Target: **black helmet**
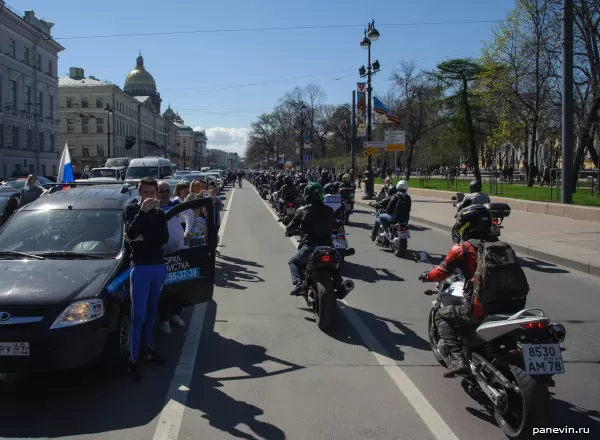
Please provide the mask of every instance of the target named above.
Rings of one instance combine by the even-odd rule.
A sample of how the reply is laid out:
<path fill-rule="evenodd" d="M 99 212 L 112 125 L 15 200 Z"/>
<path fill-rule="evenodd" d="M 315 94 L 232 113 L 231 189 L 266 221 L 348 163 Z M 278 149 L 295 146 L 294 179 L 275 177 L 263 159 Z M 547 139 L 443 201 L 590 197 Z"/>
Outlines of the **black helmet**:
<path fill-rule="evenodd" d="M 327 194 L 336 194 L 337 192 L 337 188 L 335 184 L 333 183 L 327 183 L 324 187 L 324 192 Z"/>
<path fill-rule="evenodd" d="M 493 217 L 489 210 L 482 205 L 471 205 L 459 211 L 457 218 L 457 229 L 461 240 L 476 239 L 485 239 L 490 233 L 493 222 Z"/>
<path fill-rule="evenodd" d="M 304 190 L 303 195 L 303 200 L 305 204 L 319 203 L 323 202 L 324 195 L 324 191 L 322 186 L 315 182 L 311 182 L 313 183 L 308 184 Z"/>
<path fill-rule="evenodd" d="M 289 175 L 284 177 L 284 183 L 289 184 L 293 183 L 293 177 Z"/>
<path fill-rule="evenodd" d="M 480 192 L 482 188 L 482 186 L 481 182 L 477 180 L 474 180 L 470 182 L 469 187 L 469 191 L 472 193 L 476 192 Z"/>

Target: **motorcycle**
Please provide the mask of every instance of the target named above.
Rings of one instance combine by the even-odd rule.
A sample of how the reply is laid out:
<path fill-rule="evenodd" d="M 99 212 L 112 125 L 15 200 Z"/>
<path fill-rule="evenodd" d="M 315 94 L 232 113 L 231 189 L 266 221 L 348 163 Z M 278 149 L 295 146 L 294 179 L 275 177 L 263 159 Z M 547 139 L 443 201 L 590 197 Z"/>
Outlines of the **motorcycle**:
<path fill-rule="evenodd" d="M 492 224 L 490 236 L 496 237 L 500 237 L 502 225 L 504 218 L 509 217 L 511 212 L 511 209 L 509 205 L 504 203 L 490 203 L 482 205 L 486 207 L 492 215 Z M 456 244 L 460 242 L 458 231 L 456 222 L 451 231 L 452 241 Z M 454 202 L 453 205 L 455 207 L 464 200 L 464 193 L 458 193 L 451 198 Z M 455 219 L 458 215 L 458 211 L 455 216 Z M 467 207 L 465 206 L 461 208 Z"/>
<path fill-rule="evenodd" d="M 305 289 L 302 294 L 308 306 L 314 313 L 316 318 L 316 322 L 319 328 L 324 331 L 329 330 L 333 325 L 335 318 L 335 310 L 338 299 L 342 301 L 354 288 L 354 281 L 347 279 L 343 281 L 340 290 L 334 289 L 333 276 L 340 266 L 341 252 L 330 246 L 320 246 L 315 248 L 313 252 L 310 256 L 307 264 L 303 271 L 303 276 Z M 351 248 L 343 252 L 344 256 L 354 255 L 355 250 Z"/>
<path fill-rule="evenodd" d="M 240 179 L 242 178 L 238 179 L 238 182 L 239 188 L 242 188 L 242 179 Z"/>
<path fill-rule="evenodd" d="M 545 405 L 549 400 L 548 387 L 554 387 L 553 375 L 565 373 L 560 344 L 566 339 L 566 329 L 559 323 L 552 323 L 541 309 L 531 308 L 512 314 L 490 315 L 477 324 L 458 327 L 463 346 L 463 350 L 471 371 L 465 378 L 468 392 L 484 395 L 493 406 L 494 417 L 504 434 L 510 438 L 520 438 L 529 436 L 534 426 L 544 426 L 544 421 L 540 419 L 544 414 Z M 437 295 L 429 314 L 428 329 L 430 343 L 434 357 L 445 368 L 449 362 L 449 349 L 439 337 L 434 318 L 440 307 L 460 303 L 464 300 L 463 291 L 465 283 L 463 275 L 458 273 L 437 284 L 435 289 L 426 291 L 425 295 Z"/>
<path fill-rule="evenodd" d="M 395 256 L 402 258 L 405 257 L 407 248 L 408 239 L 410 236 L 409 224 L 405 223 L 401 223 L 397 224 L 393 224 L 389 227 L 385 227 L 381 226 L 377 234 L 375 242 L 377 246 L 387 247 L 393 250 Z"/>
<path fill-rule="evenodd" d="M 260 195 L 263 200 L 266 200 L 268 196 L 269 189 L 267 184 L 262 184 L 261 187 L 260 191 Z"/>
<path fill-rule="evenodd" d="M 344 224 L 347 225 L 349 224 L 349 216 L 353 213 L 355 196 L 355 190 L 351 188 L 340 188 L 339 191 L 342 201 L 344 208 Z"/>
<path fill-rule="evenodd" d="M 293 219 L 296 213 L 296 204 L 292 201 L 286 201 L 285 203 L 284 201 L 283 213 L 279 216 L 283 218 L 283 224 L 286 225 Z"/>

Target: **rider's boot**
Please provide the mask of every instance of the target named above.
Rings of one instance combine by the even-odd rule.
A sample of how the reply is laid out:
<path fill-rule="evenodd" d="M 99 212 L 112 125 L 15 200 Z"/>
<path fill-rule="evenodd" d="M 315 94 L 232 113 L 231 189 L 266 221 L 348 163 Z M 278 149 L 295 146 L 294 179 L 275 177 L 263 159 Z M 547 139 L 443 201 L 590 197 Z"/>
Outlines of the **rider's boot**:
<path fill-rule="evenodd" d="M 465 375 L 470 373 L 470 369 L 463 352 L 458 346 L 449 346 L 450 352 L 449 357 L 448 355 L 449 362 L 447 365 L 447 369 L 442 376 L 446 377 L 453 377 L 456 375 Z"/>

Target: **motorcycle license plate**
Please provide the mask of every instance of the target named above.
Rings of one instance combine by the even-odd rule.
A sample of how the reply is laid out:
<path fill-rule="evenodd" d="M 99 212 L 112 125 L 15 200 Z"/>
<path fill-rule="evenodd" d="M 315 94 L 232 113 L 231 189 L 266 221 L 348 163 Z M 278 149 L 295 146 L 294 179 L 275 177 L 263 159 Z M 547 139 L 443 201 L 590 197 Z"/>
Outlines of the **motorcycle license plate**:
<path fill-rule="evenodd" d="M 564 374 L 564 366 L 561 349 L 559 344 L 522 344 L 522 351 L 526 373 L 533 375 Z"/>
<path fill-rule="evenodd" d="M 410 237 L 410 232 L 408 231 L 399 231 L 398 234 L 400 239 L 406 239 Z"/>
<path fill-rule="evenodd" d="M 334 241 L 334 247 L 337 249 L 346 249 L 348 244 L 346 239 L 337 239 L 335 240 Z"/>
<path fill-rule="evenodd" d="M 295 213 L 295 212 L 294 208 L 287 208 L 286 211 L 287 214 L 291 215 Z"/>
<path fill-rule="evenodd" d="M 495 225 L 493 225 L 491 229 L 492 234 L 499 236 L 500 234 L 500 230 L 499 226 Z"/>

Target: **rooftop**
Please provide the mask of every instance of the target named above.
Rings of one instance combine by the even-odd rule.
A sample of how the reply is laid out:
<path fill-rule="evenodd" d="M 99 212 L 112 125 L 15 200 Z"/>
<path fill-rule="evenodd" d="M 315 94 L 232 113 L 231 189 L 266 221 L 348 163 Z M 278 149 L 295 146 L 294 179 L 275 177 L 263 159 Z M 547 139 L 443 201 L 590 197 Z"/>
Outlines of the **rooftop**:
<path fill-rule="evenodd" d="M 84 87 L 99 86 L 114 85 L 107 81 L 95 79 L 90 77 L 81 79 L 73 79 L 68 76 L 59 77 L 58 83 L 59 87 Z"/>

